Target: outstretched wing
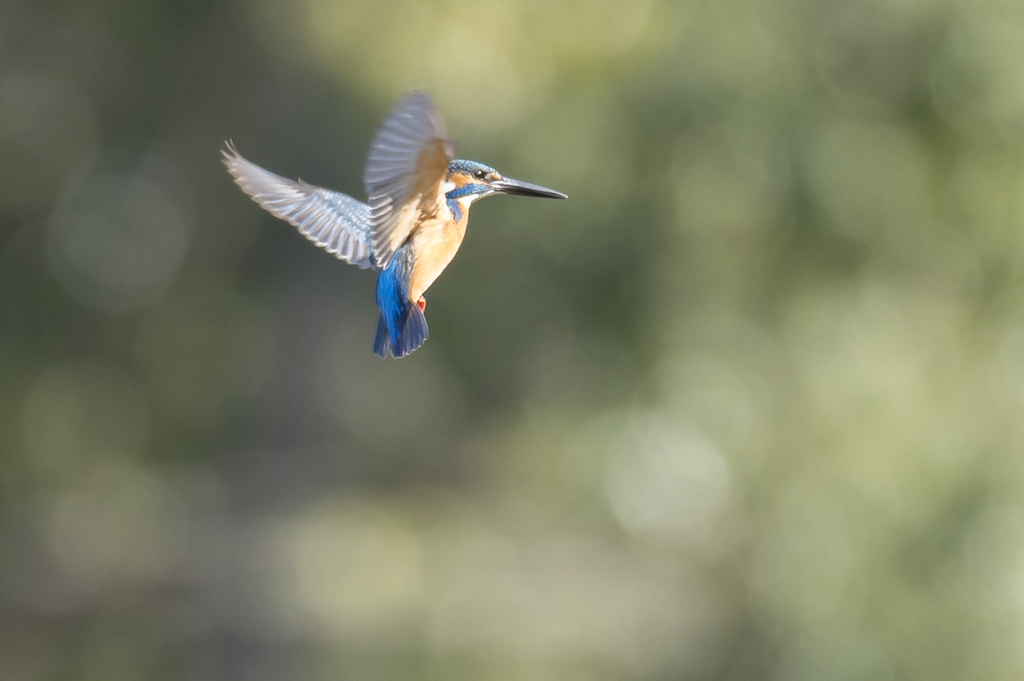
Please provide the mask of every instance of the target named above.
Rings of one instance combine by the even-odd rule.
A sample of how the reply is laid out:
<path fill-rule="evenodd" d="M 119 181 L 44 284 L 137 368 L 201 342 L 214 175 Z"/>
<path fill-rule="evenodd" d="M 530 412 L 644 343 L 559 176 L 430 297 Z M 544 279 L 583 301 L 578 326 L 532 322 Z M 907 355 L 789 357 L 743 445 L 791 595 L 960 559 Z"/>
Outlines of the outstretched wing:
<path fill-rule="evenodd" d="M 364 175 L 364 180 L 371 211 L 371 243 L 373 256 L 381 268 L 385 268 L 419 221 L 421 215 L 435 213 L 442 205 L 440 187 L 445 178 L 452 155 L 443 118 L 424 92 L 413 92 L 396 105 L 384 120 L 371 145 Z"/>
<path fill-rule="evenodd" d="M 364 269 L 376 266 L 370 243 L 371 224 L 370 207 L 350 196 L 279 176 L 243 158 L 229 142 L 226 150 L 222 151 L 225 165 L 237 184 L 262 207 L 277 217 L 289 222 L 311 241 L 342 260 Z"/>

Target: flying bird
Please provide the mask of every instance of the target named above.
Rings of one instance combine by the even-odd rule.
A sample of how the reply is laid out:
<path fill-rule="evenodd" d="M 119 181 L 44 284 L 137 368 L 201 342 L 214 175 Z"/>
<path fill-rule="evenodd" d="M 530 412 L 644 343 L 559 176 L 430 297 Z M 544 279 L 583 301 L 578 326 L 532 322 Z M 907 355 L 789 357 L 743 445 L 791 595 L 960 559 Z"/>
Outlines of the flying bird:
<path fill-rule="evenodd" d="M 421 346 L 428 337 L 424 293 L 452 260 L 465 236 L 470 207 L 475 200 L 496 194 L 506 194 L 565 199 L 565 193 L 505 177 L 495 169 L 476 161 L 455 159 L 442 116 L 424 91 L 409 94 L 385 117 L 370 146 L 363 177 L 368 204 L 345 194 L 283 178 L 243 158 L 230 142 L 222 153 L 225 165 L 239 187 L 269 213 L 292 224 L 313 243 L 348 263 L 378 271 L 376 300 L 380 313 L 372 350 L 381 357 L 404 357 Z"/>

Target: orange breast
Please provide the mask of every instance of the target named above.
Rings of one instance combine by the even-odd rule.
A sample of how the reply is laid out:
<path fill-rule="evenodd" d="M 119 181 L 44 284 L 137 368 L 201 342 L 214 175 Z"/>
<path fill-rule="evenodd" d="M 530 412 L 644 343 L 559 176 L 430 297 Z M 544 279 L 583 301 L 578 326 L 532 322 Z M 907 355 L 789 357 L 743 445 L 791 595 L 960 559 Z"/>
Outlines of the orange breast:
<path fill-rule="evenodd" d="M 468 210 L 463 211 L 462 220 L 456 222 L 448 210 L 439 211 L 438 218 L 422 224 L 412 237 L 415 262 L 410 279 L 408 294 L 411 301 L 417 301 L 453 259 L 463 240 L 468 220 Z"/>

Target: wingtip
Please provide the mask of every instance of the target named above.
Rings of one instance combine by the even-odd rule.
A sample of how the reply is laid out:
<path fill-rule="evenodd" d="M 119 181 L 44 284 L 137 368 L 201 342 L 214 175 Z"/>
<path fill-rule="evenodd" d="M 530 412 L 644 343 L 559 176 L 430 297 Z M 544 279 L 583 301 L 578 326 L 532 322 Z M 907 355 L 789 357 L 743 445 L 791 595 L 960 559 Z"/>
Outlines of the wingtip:
<path fill-rule="evenodd" d="M 243 189 L 246 193 L 252 195 L 247 188 L 243 179 L 243 175 L 245 166 L 248 162 L 238 151 L 232 140 L 228 139 L 225 143 L 225 148 L 220 149 L 221 155 L 221 161 L 224 166 L 236 185 Z"/>
<path fill-rule="evenodd" d="M 231 139 L 229 139 L 224 142 L 224 148 L 220 149 L 220 152 L 222 156 L 222 162 L 229 164 L 237 159 L 241 158 L 241 156 Z"/>
<path fill-rule="evenodd" d="M 413 99 L 419 99 L 432 103 L 432 96 L 429 90 L 425 88 L 417 88 L 406 93 L 399 101 L 407 101 Z"/>

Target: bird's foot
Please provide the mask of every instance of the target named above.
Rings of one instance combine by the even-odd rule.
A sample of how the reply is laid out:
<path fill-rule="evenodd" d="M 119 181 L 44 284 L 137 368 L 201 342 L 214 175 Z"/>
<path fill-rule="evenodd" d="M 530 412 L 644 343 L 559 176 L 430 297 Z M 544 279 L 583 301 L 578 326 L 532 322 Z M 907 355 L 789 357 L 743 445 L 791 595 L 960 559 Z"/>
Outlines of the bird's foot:
<path fill-rule="evenodd" d="M 420 296 L 416 304 L 418 305 L 421 310 L 421 311 L 425 312 L 426 302 L 426 300 L 424 296 Z"/>

